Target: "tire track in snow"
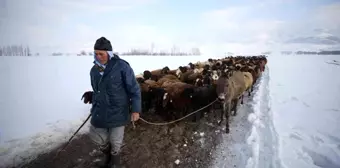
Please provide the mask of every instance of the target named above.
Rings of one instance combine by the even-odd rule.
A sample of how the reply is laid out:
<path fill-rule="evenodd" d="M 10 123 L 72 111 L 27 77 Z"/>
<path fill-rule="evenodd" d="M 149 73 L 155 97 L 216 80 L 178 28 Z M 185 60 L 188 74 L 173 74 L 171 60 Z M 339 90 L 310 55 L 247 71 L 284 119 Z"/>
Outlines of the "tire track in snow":
<path fill-rule="evenodd" d="M 271 100 L 269 87 L 269 82 L 270 78 L 268 65 L 266 71 L 262 74 L 261 79 L 257 87 L 257 91 L 254 96 L 253 103 L 253 113 L 249 114 L 248 120 L 252 125 L 250 136 L 246 140 L 248 145 L 252 148 L 252 153 L 247 161 L 246 168 L 282 168 L 281 163 L 278 157 L 278 145 L 277 134 L 275 130 L 272 117 L 271 104 Z"/>

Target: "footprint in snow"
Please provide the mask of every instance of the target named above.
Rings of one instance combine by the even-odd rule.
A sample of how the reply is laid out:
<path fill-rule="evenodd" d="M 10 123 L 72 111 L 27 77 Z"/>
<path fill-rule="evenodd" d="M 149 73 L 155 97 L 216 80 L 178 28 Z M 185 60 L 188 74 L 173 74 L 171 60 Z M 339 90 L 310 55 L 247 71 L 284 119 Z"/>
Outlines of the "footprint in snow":
<path fill-rule="evenodd" d="M 292 132 L 289 136 L 290 138 L 298 140 L 303 140 L 303 139 L 299 133 L 295 132 L 293 134 Z"/>
<path fill-rule="evenodd" d="M 310 105 L 303 101 L 298 99 L 298 98 L 294 96 L 290 98 L 292 99 L 290 100 L 301 102 L 304 106 L 309 107 L 310 107 Z"/>
<path fill-rule="evenodd" d="M 296 97 L 294 96 L 290 98 L 295 101 L 299 101 L 300 100 Z"/>
<path fill-rule="evenodd" d="M 303 152 L 307 153 L 311 158 L 314 164 L 315 165 L 321 167 L 337 168 L 340 167 L 339 163 L 336 162 L 330 158 L 330 157 L 323 154 L 319 153 L 316 151 L 311 150 L 305 147 L 302 147 Z"/>
<path fill-rule="evenodd" d="M 306 107 L 310 107 L 310 105 L 303 101 L 302 102 Z"/>
<path fill-rule="evenodd" d="M 324 143 L 324 141 L 321 137 L 313 135 L 312 137 L 311 135 L 311 137 L 315 143 L 320 144 L 320 143 Z"/>
<path fill-rule="evenodd" d="M 329 111 L 340 112 L 340 110 L 339 109 L 335 109 L 334 108 L 330 109 L 326 109 L 324 110 Z"/>

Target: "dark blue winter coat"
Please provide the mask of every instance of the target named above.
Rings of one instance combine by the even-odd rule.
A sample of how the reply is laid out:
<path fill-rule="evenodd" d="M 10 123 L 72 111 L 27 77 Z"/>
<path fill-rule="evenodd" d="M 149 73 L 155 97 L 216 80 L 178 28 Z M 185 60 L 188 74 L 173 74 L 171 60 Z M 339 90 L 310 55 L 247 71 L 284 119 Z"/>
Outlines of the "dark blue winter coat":
<path fill-rule="evenodd" d="M 91 83 L 93 90 L 93 99 L 91 113 L 92 114 L 91 123 L 94 127 L 101 128 L 110 128 L 127 125 L 131 120 L 131 112 L 141 112 L 141 96 L 139 84 L 137 83 L 133 69 L 130 66 L 125 60 L 123 60 L 116 55 L 114 55 L 109 61 L 104 70 L 103 76 L 101 75 L 98 66 L 94 65 L 91 70 L 90 74 L 91 78 Z"/>

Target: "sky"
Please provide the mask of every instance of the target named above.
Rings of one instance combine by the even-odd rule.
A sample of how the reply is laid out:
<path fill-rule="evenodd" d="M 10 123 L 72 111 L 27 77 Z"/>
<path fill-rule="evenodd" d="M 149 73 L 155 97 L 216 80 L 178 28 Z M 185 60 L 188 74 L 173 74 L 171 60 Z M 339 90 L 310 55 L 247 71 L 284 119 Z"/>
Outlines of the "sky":
<path fill-rule="evenodd" d="M 134 48 L 141 48 L 150 49 L 153 42 L 156 50 L 170 50 L 174 45 L 184 51 L 189 50 L 193 47 L 199 47 L 203 53 L 218 54 L 229 52 L 247 52 L 252 53 L 273 50 L 327 48 L 338 47 L 340 42 L 340 0 L 194 0 L 80 0 L 60 0 L 56 1 L 42 0 L 0 0 L 0 45 L 22 44 L 30 46 L 31 50 L 42 53 L 57 52 L 80 52 L 81 50 L 92 51 L 96 39 L 103 36 L 110 40 L 115 51 L 122 52 Z M 337 39 L 329 43 L 330 36 Z"/>

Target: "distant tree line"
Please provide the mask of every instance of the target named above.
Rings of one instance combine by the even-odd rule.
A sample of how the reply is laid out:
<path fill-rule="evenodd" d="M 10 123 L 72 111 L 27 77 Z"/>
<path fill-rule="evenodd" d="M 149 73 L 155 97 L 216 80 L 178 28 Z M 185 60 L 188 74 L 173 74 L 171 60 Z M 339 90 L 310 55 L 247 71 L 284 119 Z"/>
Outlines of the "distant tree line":
<path fill-rule="evenodd" d="M 298 54 L 303 54 L 318 55 L 340 55 L 340 51 L 322 51 L 318 52 L 308 51 L 299 51 L 295 53 Z"/>
<path fill-rule="evenodd" d="M 181 52 L 175 45 L 171 50 L 170 52 L 163 50 L 164 51 L 159 51 L 157 52 L 153 51 L 153 47 L 151 50 L 147 49 L 131 49 L 127 52 L 118 53 L 120 52 L 115 52 L 113 53 L 119 55 L 134 56 L 144 56 L 148 55 L 157 56 L 190 56 L 201 55 L 200 49 L 198 48 L 192 48 L 190 52 Z M 88 52 L 90 51 L 81 50 L 79 53 L 71 54 L 70 53 L 54 52 L 50 55 L 55 56 L 61 56 L 65 55 L 67 56 L 71 55 L 75 56 L 93 56 L 94 54 L 94 52 L 92 51 Z"/>
<path fill-rule="evenodd" d="M 2 46 L 2 48 L 0 45 L 0 56 L 32 56 L 30 48 L 27 46 L 25 47 L 21 45 L 10 45 L 6 46 Z"/>
<path fill-rule="evenodd" d="M 64 54 L 60 52 L 55 52 L 51 54 L 53 55 L 51 56 L 62 56 Z"/>
<path fill-rule="evenodd" d="M 299 55 L 340 55 L 340 51 L 336 50 L 332 51 L 298 51 L 294 52 L 290 51 L 282 51 L 281 54 L 288 55 L 294 54 Z"/>
<path fill-rule="evenodd" d="M 87 52 L 83 50 L 78 54 L 76 55 L 79 56 L 92 56 L 93 54 L 93 52 Z"/>
<path fill-rule="evenodd" d="M 281 51 L 281 54 L 285 55 L 289 55 L 293 53 L 292 51 Z"/>
<path fill-rule="evenodd" d="M 183 52 L 174 53 L 168 52 L 156 52 L 152 53 L 148 52 L 123 52 L 125 53 L 121 53 L 120 55 L 124 55 L 129 56 L 127 55 L 134 56 L 145 56 L 149 55 L 154 56 L 186 56 L 199 55 L 201 54 L 195 54 Z"/>
<path fill-rule="evenodd" d="M 266 55 L 270 55 L 272 53 L 269 51 L 265 51 L 267 52 L 263 52 L 260 54 Z"/>
<path fill-rule="evenodd" d="M 163 51 L 155 52 L 143 49 L 131 49 L 130 51 L 121 53 L 120 55 L 132 55 L 143 56 L 147 55 L 158 56 L 188 56 L 197 55 L 201 55 L 201 53 L 199 49 L 197 48 L 192 48 L 192 51 L 190 52 L 185 52 L 177 51 L 174 49 L 173 48 L 171 52 Z"/>
<path fill-rule="evenodd" d="M 188 56 L 197 55 L 201 55 L 201 53 L 199 49 L 197 48 L 193 48 L 191 52 L 181 52 L 173 50 L 170 52 L 164 51 L 154 52 L 144 49 L 131 49 L 130 51 L 126 52 L 118 53 L 120 52 L 115 52 L 113 53 L 119 55 L 132 56 L 144 56 L 148 55 L 157 56 Z M 87 52 L 83 50 L 76 55 L 79 56 L 92 56 L 95 54 L 92 52 Z M 63 54 L 61 53 L 54 53 L 51 55 L 56 56 L 60 56 Z"/>

